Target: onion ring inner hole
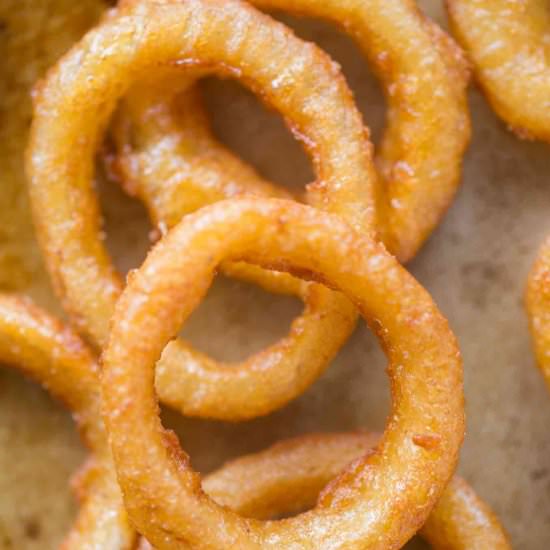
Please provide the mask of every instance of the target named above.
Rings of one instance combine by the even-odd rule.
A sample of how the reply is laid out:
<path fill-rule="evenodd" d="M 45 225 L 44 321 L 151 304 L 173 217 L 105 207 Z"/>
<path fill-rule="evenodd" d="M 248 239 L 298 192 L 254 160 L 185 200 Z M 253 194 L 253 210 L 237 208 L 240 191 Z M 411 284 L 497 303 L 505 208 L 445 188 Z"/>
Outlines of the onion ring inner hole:
<path fill-rule="evenodd" d="M 192 343 L 193 347 L 219 361 L 230 362 L 242 361 L 253 354 L 259 352 L 287 334 L 292 320 L 301 313 L 302 303 L 299 299 L 288 296 L 271 294 L 257 286 L 219 275 L 214 281 L 207 295 L 185 324 L 180 333 L 183 338 Z M 225 338 L 212 337 L 213 334 L 223 334 Z"/>
<path fill-rule="evenodd" d="M 314 176 L 309 159 L 299 144 L 291 135 L 279 114 L 266 108 L 256 96 L 234 79 L 221 81 L 214 77 L 208 77 L 200 82 L 204 103 L 208 112 L 213 132 L 220 141 L 232 150 L 241 158 L 256 168 L 262 177 L 298 193 L 302 192 L 306 184 L 314 180 Z M 276 12 L 269 14 L 291 27 L 300 38 L 316 43 L 341 65 L 345 77 L 353 93 L 358 108 L 363 115 L 366 126 L 370 129 L 373 142 L 378 143 L 384 126 L 386 111 L 386 104 L 378 81 L 370 70 L 366 58 L 352 38 L 342 32 L 333 24 L 318 20 L 294 17 Z M 273 150 L 281 157 L 281 162 L 273 162 Z"/>

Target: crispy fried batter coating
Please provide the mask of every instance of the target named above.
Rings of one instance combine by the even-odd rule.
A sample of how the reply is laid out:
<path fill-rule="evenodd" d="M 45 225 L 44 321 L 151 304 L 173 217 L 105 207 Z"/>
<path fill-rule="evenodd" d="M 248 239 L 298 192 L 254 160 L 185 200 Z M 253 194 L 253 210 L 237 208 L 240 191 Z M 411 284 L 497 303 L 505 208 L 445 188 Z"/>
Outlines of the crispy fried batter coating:
<path fill-rule="evenodd" d="M 531 333 L 533 340 L 537 361 L 550 391 L 550 236 L 540 248 L 537 258 L 529 275 L 526 292 L 526 304 Z"/>
<path fill-rule="evenodd" d="M 353 461 L 361 458 L 370 448 L 374 448 L 379 439 L 377 434 L 362 432 L 351 433 L 311 434 L 281 441 L 262 451 L 232 460 L 204 478 L 202 485 L 204 491 L 219 504 L 247 517 L 266 520 L 296 514 L 314 506 L 323 488 Z M 508 538 L 498 519 L 490 508 L 461 477 L 455 476 L 449 484 L 419 533 L 436 550 L 512 550 Z M 140 540 L 139 550 L 152 550 L 151 545 L 144 539 Z"/>
<path fill-rule="evenodd" d="M 241 457 L 229 462 L 216 471 L 206 476 L 203 482 L 203 490 L 217 502 L 245 516 L 260 519 L 269 519 L 298 513 L 315 505 L 320 491 L 350 463 L 362 457 L 370 448 L 374 448 L 380 438 L 377 434 L 365 433 L 343 433 L 339 434 L 313 434 L 282 441 L 261 452 Z M 506 534 L 492 510 L 481 500 L 464 480 L 455 476 L 449 484 L 419 534 L 436 550 L 512 550 Z"/>
<path fill-rule="evenodd" d="M 446 0 L 451 27 L 455 36 L 466 51 L 473 64 L 475 77 L 495 111 L 520 138 L 550 141 L 550 42 L 548 38 L 550 31 L 550 8 L 545 0 Z"/>
<path fill-rule="evenodd" d="M 153 248 L 143 266 L 133 273 L 115 309 L 109 343 L 103 356 L 102 386 L 105 418 L 119 479 L 130 518 L 140 532 L 159 550 L 180 548 L 187 543 L 195 548 L 316 548 L 376 549 L 399 548 L 423 525 L 453 473 L 464 432 L 464 410 L 461 360 L 454 336 L 428 294 L 377 241 L 352 228 L 339 217 L 289 200 L 251 198 L 220 201 L 185 217 Z M 290 271 L 309 280 L 321 281 L 349 296 L 375 332 L 388 356 L 393 405 L 385 433 L 375 451 L 351 465 L 328 487 L 313 510 L 287 520 L 266 522 L 248 519 L 219 506 L 202 491 L 200 478 L 174 436 L 162 428 L 154 385 L 155 362 L 207 291 L 219 262 L 229 259 L 240 259 L 266 267 Z M 226 385 L 229 394 L 242 388 Z"/>

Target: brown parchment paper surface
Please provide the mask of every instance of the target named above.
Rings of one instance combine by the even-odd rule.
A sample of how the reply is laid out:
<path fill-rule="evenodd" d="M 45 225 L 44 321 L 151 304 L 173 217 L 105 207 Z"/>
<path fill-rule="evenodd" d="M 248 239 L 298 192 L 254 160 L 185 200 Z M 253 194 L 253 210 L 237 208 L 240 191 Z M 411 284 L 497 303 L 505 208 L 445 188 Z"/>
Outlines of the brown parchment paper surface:
<path fill-rule="evenodd" d="M 495 118 L 481 94 L 473 88 L 470 95 L 474 137 L 465 161 L 463 185 L 443 224 L 409 267 L 432 294 L 458 336 L 464 356 L 468 430 L 459 471 L 497 511 L 517 550 L 542 550 L 550 547 L 550 400 L 533 360 L 522 301 L 525 279 L 539 243 L 550 230 L 550 146 L 519 141 Z M 48 287 L 33 238 L 22 168 L 22 156 L 30 118 L 30 84 L 98 17 L 98 0 L 0 0 L 0 290 L 23 290 L 51 311 L 59 311 Z M 69 416 L 38 387 L 7 369 L 0 369 L 0 549 L 33 550 L 55 548 L 75 515 L 75 504 L 66 481 L 85 456 Z M 206 473 L 231 457 L 263 448 L 279 438 L 312 431 L 339 431 L 362 427 L 382 430 L 388 410 L 388 385 L 384 372 L 384 359 L 373 337 L 361 325 L 323 377 L 302 397 L 271 416 L 239 425 L 184 419 L 167 410 L 163 420 L 176 429 L 196 468 Z M 198 347 L 228 361 L 244 357 L 282 335 L 301 306 L 295 300 L 273 296 L 235 281 L 219 280 L 183 331 Z M 209 80 L 201 84 L 217 135 L 270 179 L 296 188 L 311 178 L 308 160 L 275 114 L 263 109 L 252 95 L 233 82 Z M 317 41 L 341 63 L 367 123 L 378 136 L 383 123 L 384 105 L 380 92 L 357 48 L 332 27 L 320 23 L 280 17 L 305 38 Z M 142 207 L 124 196 L 111 181 L 100 184 L 109 245 L 121 270 L 139 265 L 147 247 L 149 227 Z M 440 0 L 423 0 L 420 7 L 445 26 L 445 18 Z M 413 540 L 409 548 L 427 548 Z"/>

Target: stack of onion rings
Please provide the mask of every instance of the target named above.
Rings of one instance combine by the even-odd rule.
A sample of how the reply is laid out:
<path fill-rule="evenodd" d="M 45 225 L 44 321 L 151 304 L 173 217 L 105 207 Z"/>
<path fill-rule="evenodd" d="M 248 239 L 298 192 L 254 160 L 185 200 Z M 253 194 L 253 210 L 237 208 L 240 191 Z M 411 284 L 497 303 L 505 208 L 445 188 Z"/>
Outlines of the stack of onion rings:
<path fill-rule="evenodd" d="M 529 275 L 526 296 L 526 303 L 530 326 L 537 361 L 550 390 L 550 238 L 546 239 L 540 250 L 535 263 Z"/>
<path fill-rule="evenodd" d="M 519 137 L 550 141 L 550 117 L 549 110 L 550 84 L 550 47 L 547 37 L 550 30 L 550 12 L 547 2 L 540 0 L 503 1 L 499 0 L 446 0 L 452 30 L 472 61 L 476 78 L 496 113 L 502 118 Z"/>
<path fill-rule="evenodd" d="M 379 243 L 357 231 L 338 217 L 291 201 L 259 198 L 221 201 L 185 218 L 154 247 L 142 267 L 133 273 L 115 309 L 109 341 L 103 357 L 102 383 L 104 412 L 119 481 L 130 518 L 139 531 L 159 550 L 191 545 L 196 548 L 399 548 L 423 525 L 453 473 L 464 430 L 461 360 L 453 334 L 426 292 Z M 388 372 L 392 382 L 393 407 L 385 432 L 375 451 L 351 465 L 325 490 L 315 509 L 290 519 L 267 523 L 245 518 L 216 504 L 201 489 L 200 476 L 192 469 L 175 436 L 162 428 L 154 386 L 155 365 L 166 345 L 207 292 L 218 264 L 225 260 L 241 260 L 319 281 L 346 294 L 373 328 L 389 358 Z"/>
<path fill-rule="evenodd" d="M 449 36 L 420 13 L 412 0 L 392 0 L 384 2 L 359 0 L 343 3 L 339 0 L 252 0 L 252 4 L 262 8 L 329 20 L 343 28 L 355 38 L 381 80 L 388 103 L 388 122 L 377 160 L 382 185 L 378 188 L 378 227 L 389 249 L 403 262 L 412 258 L 440 220 L 451 202 L 459 182 L 462 158 L 471 133 L 465 92 L 470 73 L 461 51 Z M 114 165 L 125 187 L 144 201 L 154 222 L 162 227 L 171 227 L 184 215 L 206 204 L 243 193 L 276 197 L 278 193 L 253 171 L 228 152 L 211 134 L 196 91 L 190 87 L 197 78 L 184 78 L 175 70 L 150 74 L 134 87 L 123 101 L 113 132 L 117 150 Z M 120 3 L 125 9 L 133 9 L 145 0 L 127 0 Z M 180 0 L 162 0 L 174 4 Z"/>
<path fill-rule="evenodd" d="M 22 298 L 0 295 L 0 360 L 19 369 L 68 405 L 91 455 L 73 481 L 81 501 L 77 519 L 63 545 L 64 550 L 122 550 L 169 549 L 398 549 L 418 532 L 439 550 L 510 550 L 508 539 L 491 511 L 460 478 L 452 478 L 464 432 L 462 364 L 454 336 L 427 292 L 398 264 L 413 257 L 445 212 L 458 184 L 461 161 L 470 133 L 465 96 L 469 70 L 460 50 L 449 37 L 420 14 L 412 0 L 298 0 L 251 0 L 254 6 L 327 19 L 346 29 L 359 43 L 383 83 L 389 106 L 388 124 L 375 165 L 367 132 L 337 65 L 317 47 L 299 40 L 286 27 L 239 0 L 124 0 L 53 68 L 37 89 L 28 164 L 35 222 L 57 290 L 76 325 L 104 355 L 101 379 L 94 353 L 69 329 Z M 374 331 L 388 356 L 392 396 L 391 413 L 383 436 L 361 433 L 304 436 L 228 463 L 202 481 L 174 434 L 162 428 L 157 398 L 189 415 L 239 421 L 268 413 L 301 393 L 317 378 L 353 330 L 358 311 Z M 238 78 L 280 112 L 311 155 L 318 180 L 307 187 L 304 204 L 264 179 L 213 139 L 194 83 L 211 73 Z M 233 368 L 203 356 L 175 336 L 207 292 L 219 266 L 227 273 L 303 299 L 307 307 L 286 338 Z M 142 266 L 129 275 L 125 289 L 104 246 L 98 204 L 93 190 L 94 158 L 116 105 L 128 93 L 112 132 L 118 149 L 112 163 L 126 188 L 144 201 L 163 235 Z M 550 321 L 550 239 L 531 275 L 528 304 L 541 363 L 550 380 L 548 328 Z"/>
<path fill-rule="evenodd" d="M 30 303 L 27 299 L 6 295 L 0 295 L 0 361 L 4 364 L 11 365 L 39 383 L 54 396 L 67 405 L 73 414 L 84 442 L 92 450 L 92 455 L 76 479 L 76 488 L 81 500 L 81 507 L 76 521 L 63 546 L 64 550 L 132 550 L 137 536 L 129 524 L 120 494 L 101 417 L 98 372 L 98 366 L 92 354 L 81 340 L 69 329 Z"/>
<path fill-rule="evenodd" d="M 38 234 L 56 289 L 78 327 L 100 347 L 106 342 L 110 320 L 122 284 L 103 245 L 97 201 L 92 191 L 93 157 L 103 129 L 117 101 L 138 77 L 165 65 L 178 65 L 191 73 L 195 62 L 201 75 L 205 65 L 218 72 L 236 74 L 286 116 L 294 130 L 308 146 L 320 179 L 309 191 L 311 202 L 340 215 L 365 231 L 375 231 L 374 182 L 376 178 L 369 142 L 349 89 L 335 64 L 319 49 L 296 38 L 285 26 L 236 0 L 190 0 L 180 4 L 144 3 L 128 14 L 113 12 L 51 70 L 35 94 L 35 114 L 28 156 L 31 198 Z M 269 349 L 230 369 L 198 353 L 179 341 L 169 347 L 163 357 L 164 368 L 159 369 L 159 390 L 163 400 L 188 414 L 235 420 L 266 414 L 298 395 L 319 375 L 352 331 L 357 313 L 347 299 L 320 286 L 306 286 L 307 310 L 293 325 L 290 335 Z M 230 402 L 224 380 L 240 387 Z M 263 53 L 270 48 L 269 63 Z"/>
<path fill-rule="evenodd" d="M 50 393 L 65 403 L 73 411 L 84 441 L 96 454 L 80 475 L 77 483 L 83 506 L 73 529 L 62 546 L 66 550 L 96 549 L 131 550 L 135 541 L 135 534 L 128 524 L 120 502 L 120 495 L 111 470 L 102 423 L 98 415 L 97 366 L 87 348 L 71 331 L 24 299 L 3 295 L 0 299 L 0 360 L 18 368 L 45 387 Z M 366 434 L 329 434 L 308 436 L 282 442 L 263 452 L 237 459 L 204 479 L 203 488 L 217 502 L 249 517 L 266 518 L 295 513 L 313 505 L 320 490 L 350 462 L 362 456 L 367 448 L 375 444 L 377 436 Z M 420 533 L 437 548 L 466 549 L 509 549 L 505 536 L 495 517 L 464 482 L 455 478 L 448 487 Z M 151 548 L 142 538 L 140 548 Z"/>
<path fill-rule="evenodd" d="M 16 367 L 41 384 L 73 411 L 84 441 L 95 452 L 94 457 L 78 476 L 77 483 L 83 506 L 74 527 L 63 545 L 64 550 L 96 549 L 130 550 L 134 545 L 136 535 L 128 525 L 111 465 L 101 421 L 98 415 L 97 366 L 87 348 L 71 331 L 24 299 L 2 295 L 0 299 L 0 360 Z M 260 519 L 292 514 L 314 505 L 319 491 L 349 463 L 361 457 L 379 439 L 375 435 L 355 433 L 351 434 L 312 435 L 282 442 L 262 452 L 235 460 L 204 479 L 203 488 L 215 501 L 243 515 Z M 455 550 L 505 550 L 510 548 L 500 525 L 490 510 L 461 479 L 453 478 L 420 533 L 436 548 Z M 139 547 L 144 550 L 151 547 L 143 538 Z"/>

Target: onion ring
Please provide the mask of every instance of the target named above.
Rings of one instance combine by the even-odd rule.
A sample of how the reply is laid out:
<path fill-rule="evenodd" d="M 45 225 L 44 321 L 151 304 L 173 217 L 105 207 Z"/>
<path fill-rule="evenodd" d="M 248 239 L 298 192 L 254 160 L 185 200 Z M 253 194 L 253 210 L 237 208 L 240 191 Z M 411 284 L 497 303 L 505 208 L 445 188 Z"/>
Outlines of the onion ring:
<path fill-rule="evenodd" d="M 52 69 L 35 94 L 35 113 L 27 161 L 34 217 L 40 242 L 57 292 L 79 329 L 102 348 L 108 336 L 109 322 L 122 286 L 101 239 L 99 208 L 92 190 L 93 152 L 117 100 L 138 77 L 161 66 L 197 62 L 219 72 L 232 71 L 281 111 L 310 151 L 320 180 L 308 190 L 310 202 L 343 216 L 351 223 L 369 232 L 375 227 L 371 180 L 376 180 L 370 145 L 350 91 L 335 64 L 314 45 L 299 40 L 285 27 L 243 3 L 232 0 L 191 0 L 175 5 L 146 3 L 130 14 L 113 12 Z M 357 314 L 347 299 L 320 286 L 307 286 L 306 312 L 294 322 L 289 336 L 249 360 L 228 368 L 192 350 L 182 341 L 163 357 L 168 367 L 159 369 L 159 390 L 163 400 L 188 415 L 238 420 L 270 412 L 299 394 L 318 377 L 352 331 Z M 245 391 L 229 398 L 221 380 L 236 380 Z M 194 395 L 188 390 L 197 380 L 200 386 Z M 246 401 L 249 392 L 260 397 Z M 266 65 L 265 48 L 271 49 Z"/>
<path fill-rule="evenodd" d="M 313 434 L 282 441 L 261 452 L 241 457 L 229 462 L 216 471 L 206 476 L 202 484 L 204 491 L 218 503 L 229 508 L 242 515 L 259 519 L 268 519 L 295 514 L 314 506 L 321 490 L 351 462 L 361 458 L 369 448 L 375 447 L 379 438 L 376 434 L 364 433 L 344 433 L 340 434 Z M 437 550 L 510 550 L 511 546 L 500 523 L 490 508 L 481 500 L 464 480 L 455 476 L 448 485 L 419 534 Z"/>
<path fill-rule="evenodd" d="M 548 97 L 550 97 L 550 66 L 549 62 L 550 48 L 547 37 L 550 26 L 550 13 L 547 3 L 540 0 L 525 0 L 510 2 L 495 0 L 446 0 L 450 23 L 453 33 L 464 48 L 473 63 L 475 77 L 494 110 L 520 138 L 550 141 L 550 121 Z"/>
<path fill-rule="evenodd" d="M 411 259 L 438 223 L 450 204 L 459 182 L 462 158 L 470 137 L 466 90 L 469 79 L 469 69 L 460 49 L 449 36 L 420 13 L 415 3 L 409 0 L 374 1 L 356 0 L 343 3 L 339 0 L 251 0 L 252 4 L 263 9 L 283 11 L 333 21 L 355 38 L 381 80 L 388 103 L 388 122 L 377 159 L 379 174 L 383 183 L 379 203 L 381 211 L 378 222 L 387 247 L 403 262 Z M 195 79 L 184 79 L 173 69 L 167 74 L 151 74 L 134 86 L 122 103 L 113 131 L 116 152 L 113 167 L 127 190 L 144 201 L 155 224 L 171 227 L 185 214 L 214 201 L 244 193 L 267 196 L 276 196 L 265 181 L 217 142 L 211 133 L 196 90 L 189 89 Z M 139 6 L 144 0 L 123 0 L 121 6 L 128 9 Z M 173 4 L 182 0 L 163 0 Z M 395 36 L 407 37 L 396 41 Z"/>
<path fill-rule="evenodd" d="M 529 275 L 526 296 L 526 304 L 531 332 L 537 361 L 550 391 L 550 236 L 543 244 L 538 254 L 537 258 Z"/>
<path fill-rule="evenodd" d="M 193 548 L 364 548 L 383 549 L 400 547 L 421 527 L 454 471 L 464 428 L 461 360 L 455 338 L 428 294 L 379 243 L 353 229 L 339 217 L 287 200 L 248 198 L 217 202 L 183 218 L 152 250 L 142 267 L 133 273 L 116 307 L 108 345 L 103 355 L 102 386 L 104 418 L 125 503 L 133 525 L 159 550 L 179 548 L 188 543 Z M 392 382 L 393 405 L 386 431 L 374 453 L 351 466 L 333 483 L 314 510 L 286 520 L 265 523 L 246 519 L 216 504 L 201 491 L 200 476 L 193 471 L 176 438 L 162 428 L 154 386 L 154 367 L 165 347 L 208 290 L 218 264 L 224 260 L 241 260 L 319 280 L 349 296 L 375 330 L 389 358 L 388 372 Z"/>
<path fill-rule="evenodd" d="M 98 368 L 92 354 L 80 339 L 69 329 L 36 307 L 27 299 L 0 293 L 0 361 L 16 368 L 39 383 L 51 394 L 66 404 L 73 414 L 83 440 L 92 452 L 92 456 L 77 476 L 75 485 L 81 501 L 80 511 L 73 527 L 63 545 L 64 550 L 104 549 L 109 550 L 132 550 L 137 535 L 129 525 L 114 471 L 109 447 L 101 418 L 98 373 Z"/>

